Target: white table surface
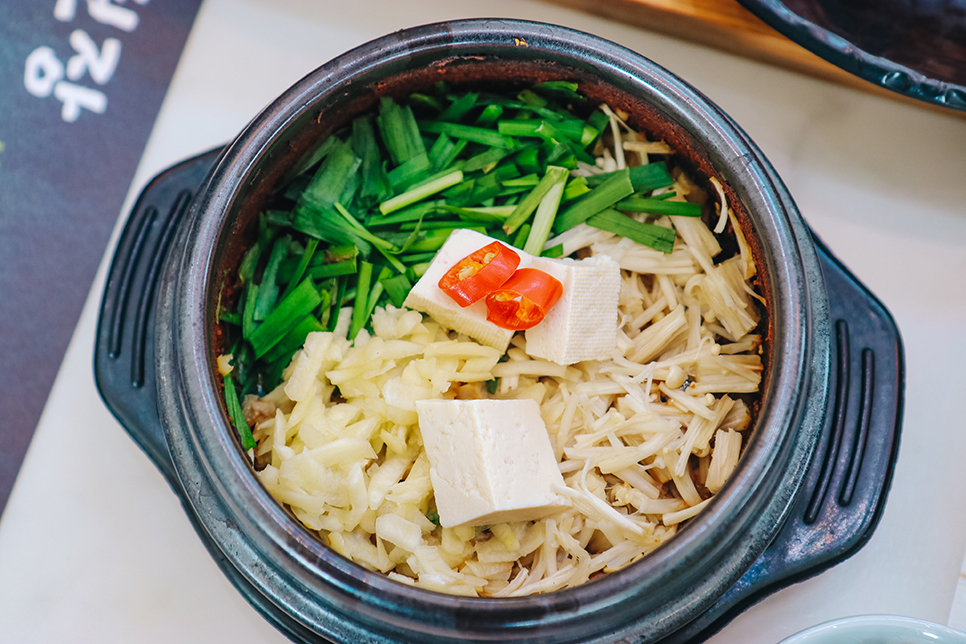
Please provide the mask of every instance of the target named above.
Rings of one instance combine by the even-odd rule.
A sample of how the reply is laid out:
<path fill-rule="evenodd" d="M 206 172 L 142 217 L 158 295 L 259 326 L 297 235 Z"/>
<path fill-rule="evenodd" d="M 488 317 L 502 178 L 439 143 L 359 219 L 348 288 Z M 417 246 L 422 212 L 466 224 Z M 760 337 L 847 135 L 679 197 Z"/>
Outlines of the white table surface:
<path fill-rule="evenodd" d="M 711 640 L 715 644 L 772 644 L 795 631 L 836 617 L 868 613 L 896 613 L 946 623 L 966 548 L 966 423 L 963 412 L 966 383 L 966 121 L 893 102 L 534 0 L 364 2 L 305 0 L 205 0 L 129 194 L 124 214 L 148 179 L 168 165 L 231 139 L 263 106 L 314 67 L 352 47 L 396 29 L 444 19 L 487 15 L 537 19 L 575 27 L 614 40 L 651 58 L 696 85 L 746 129 L 783 176 L 809 224 L 893 313 L 904 336 L 907 364 L 906 404 L 900 456 L 885 515 L 870 542 L 857 555 L 822 575 L 779 592 L 746 612 Z M 287 641 L 252 609 L 220 573 L 191 528 L 175 495 L 106 409 L 95 391 L 91 367 L 94 329 L 109 253 L 103 262 L 0 526 L 0 638 L 3 642 L 194 643 Z"/>

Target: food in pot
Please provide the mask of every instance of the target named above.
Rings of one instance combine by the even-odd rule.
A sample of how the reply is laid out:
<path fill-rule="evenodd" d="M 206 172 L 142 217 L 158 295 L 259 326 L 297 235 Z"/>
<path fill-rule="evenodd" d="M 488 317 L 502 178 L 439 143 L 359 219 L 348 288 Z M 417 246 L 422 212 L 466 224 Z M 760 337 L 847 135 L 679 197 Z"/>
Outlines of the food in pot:
<path fill-rule="evenodd" d="M 457 93 L 444 86 L 399 102 L 384 97 L 375 115 L 363 115 L 318 145 L 285 179 L 260 218 L 258 236 L 229 283 L 240 296 L 220 317 L 227 331 L 229 355 L 219 358 L 227 409 L 265 487 L 338 553 L 403 583 L 447 593 L 501 597 L 560 590 L 626 566 L 659 546 L 710 502 L 736 467 L 762 372 L 755 262 L 715 178 L 710 196 L 675 165 L 670 147 L 636 132 L 607 105 L 590 106 L 572 83 L 550 82 L 510 94 Z"/>

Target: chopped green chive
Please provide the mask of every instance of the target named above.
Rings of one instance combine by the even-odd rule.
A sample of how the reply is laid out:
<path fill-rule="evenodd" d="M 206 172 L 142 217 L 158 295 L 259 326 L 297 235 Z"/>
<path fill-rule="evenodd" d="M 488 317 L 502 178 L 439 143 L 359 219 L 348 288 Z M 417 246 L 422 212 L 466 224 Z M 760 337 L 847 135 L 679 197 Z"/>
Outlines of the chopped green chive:
<path fill-rule="evenodd" d="M 424 185 L 409 190 L 380 204 L 379 209 L 384 215 L 396 211 L 460 183 L 463 179 L 462 171 L 457 170 Z"/>
<path fill-rule="evenodd" d="M 351 137 L 354 154 L 361 160 L 360 171 L 360 197 L 367 205 L 386 198 L 391 194 L 391 185 L 382 164 L 382 160 L 375 134 L 369 117 L 359 117 L 353 121 Z"/>
<path fill-rule="evenodd" d="M 330 208 L 340 197 L 346 185 L 355 174 L 361 165 L 362 161 L 354 155 L 351 145 L 345 142 L 340 142 L 325 159 L 315 176 L 302 195 L 302 202 L 311 206 L 315 209 L 321 209 Z"/>
<path fill-rule="evenodd" d="M 393 214 L 388 216 L 383 216 L 380 212 L 374 216 L 367 218 L 366 223 L 371 226 L 395 225 L 399 223 L 417 221 L 434 213 L 445 205 L 445 201 L 437 201 L 423 202 L 397 211 Z"/>
<path fill-rule="evenodd" d="M 398 308 L 402 307 L 404 302 L 412 287 L 411 283 L 404 274 L 388 278 L 382 281 L 383 286 L 392 304 Z"/>
<path fill-rule="evenodd" d="M 557 258 L 563 256 L 563 244 L 558 244 L 554 246 L 543 251 L 541 254 L 542 257 Z"/>
<path fill-rule="evenodd" d="M 288 285 L 281 297 L 284 299 L 295 287 L 301 280 L 313 257 L 319 242 L 317 239 L 311 238 L 306 243 L 306 247 L 293 274 L 288 279 Z"/>
<path fill-rule="evenodd" d="M 539 107 L 546 107 L 548 104 L 548 100 L 529 89 L 525 89 L 518 94 L 518 99 L 528 105 Z"/>
<path fill-rule="evenodd" d="M 554 222 L 564 190 L 567 175 L 563 173 L 552 186 L 540 202 L 535 214 L 533 223 L 523 251 L 532 255 L 540 256 Z"/>
<path fill-rule="evenodd" d="M 431 171 L 432 167 L 427 153 L 423 152 L 416 155 L 398 166 L 388 173 L 387 177 L 392 188 L 395 189 L 410 185 L 422 179 Z"/>
<path fill-rule="evenodd" d="M 651 224 L 641 223 L 612 209 L 607 209 L 586 220 L 588 225 L 625 237 L 643 245 L 650 247 L 665 253 L 672 253 L 675 236 L 675 230 Z"/>
<path fill-rule="evenodd" d="M 539 137 L 545 139 L 558 140 L 561 135 L 553 125 L 546 120 L 504 120 L 499 122 L 498 127 L 499 133 L 506 136 L 527 137 Z"/>
<path fill-rule="evenodd" d="M 531 230 L 532 226 L 529 224 L 522 224 L 517 231 L 513 239 L 512 245 L 517 248 L 523 250 Z"/>
<path fill-rule="evenodd" d="M 537 148 L 528 148 L 515 155 L 516 162 L 522 171 L 537 174 L 545 173 L 539 157 L 541 151 Z"/>
<path fill-rule="evenodd" d="M 359 269 L 356 296 L 353 306 L 352 316 L 348 336 L 348 340 L 353 340 L 364 325 L 366 321 L 367 303 L 367 295 L 369 291 L 372 275 L 373 265 L 368 262 L 362 262 Z"/>
<path fill-rule="evenodd" d="M 673 185 L 674 182 L 663 163 L 652 163 L 646 165 L 629 168 L 613 172 L 594 175 L 587 177 L 588 185 L 594 187 L 599 185 L 621 173 L 628 172 L 634 193 L 649 191 Z"/>
<path fill-rule="evenodd" d="M 666 199 L 652 198 L 631 197 L 618 202 L 614 207 L 619 210 L 630 212 L 639 212 L 660 215 L 694 217 L 701 217 L 701 208 L 700 204 L 686 202 L 668 201 Z"/>
<path fill-rule="evenodd" d="M 317 265 L 308 269 L 307 275 L 312 278 L 318 280 L 344 275 L 353 274 L 357 272 L 356 261 L 354 259 L 341 262 Z"/>
<path fill-rule="evenodd" d="M 523 224 L 538 207 L 545 195 L 549 192 L 551 188 L 567 176 L 567 169 L 560 167 L 548 166 L 546 174 L 532 191 L 516 207 L 504 224 L 503 229 L 507 234 L 513 234 L 518 227 Z"/>
<path fill-rule="evenodd" d="M 242 323 L 243 337 L 250 340 L 257 326 L 255 320 L 254 314 L 257 300 L 258 286 L 250 281 L 246 288 L 244 306 L 242 314 Z"/>
<path fill-rule="evenodd" d="M 392 98 L 384 97 L 380 99 L 380 111 L 376 120 L 384 142 L 394 165 L 399 165 L 420 154 L 426 152 L 419 130 L 411 110 L 408 106 L 399 106 Z"/>
<path fill-rule="evenodd" d="M 439 121 L 448 121 L 455 122 L 460 120 L 477 104 L 478 94 L 472 93 L 467 93 L 455 100 L 437 117 Z"/>
<path fill-rule="evenodd" d="M 443 209 L 447 212 L 458 215 L 463 220 L 490 222 L 503 222 L 514 211 L 515 207 L 511 206 L 498 206 L 486 207 L 464 208 L 453 206 L 444 206 Z M 446 222 L 438 222 L 441 227 Z"/>
<path fill-rule="evenodd" d="M 429 157 L 434 171 L 440 171 L 450 168 L 468 143 L 466 139 L 454 141 L 444 133 L 439 136 L 430 151 Z"/>
<path fill-rule="evenodd" d="M 587 185 L 587 181 L 585 177 L 573 177 L 568 183 L 563 193 L 562 201 L 566 202 L 585 194 L 591 190 Z"/>
<path fill-rule="evenodd" d="M 431 108 L 437 111 L 443 111 L 443 106 L 438 99 L 432 96 L 420 93 L 414 93 L 409 95 L 409 101 L 413 103 L 420 104 Z"/>
<path fill-rule="evenodd" d="M 503 107 L 497 104 L 488 104 L 483 110 L 475 123 L 479 126 L 486 126 L 494 123 L 502 116 L 504 109 Z"/>
<path fill-rule="evenodd" d="M 261 325 L 252 332 L 249 340 L 254 350 L 256 358 L 260 358 L 298 324 L 301 319 L 317 307 L 321 303 L 322 298 L 314 287 L 311 278 L 306 278 L 289 296 L 282 300 Z"/>
<path fill-rule="evenodd" d="M 420 121 L 419 126 L 423 132 L 439 134 L 446 134 L 454 138 L 462 139 L 491 147 L 513 148 L 515 144 L 512 139 L 505 137 L 493 130 L 481 127 L 452 123 L 429 121 Z"/>
<path fill-rule="evenodd" d="M 309 333 L 325 331 L 325 327 L 312 315 L 306 315 L 297 325 L 294 329 L 287 334 L 270 350 L 263 357 L 265 361 L 270 363 L 287 358 L 291 358 L 304 344 Z M 322 292 L 323 298 L 323 308 L 328 308 L 329 292 Z"/>
<path fill-rule="evenodd" d="M 631 181 L 629 171 L 626 169 L 612 174 L 607 179 L 589 192 L 578 198 L 563 212 L 556 218 L 553 228 L 557 233 L 570 229 L 632 194 L 634 190 Z"/>
<path fill-rule="evenodd" d="M 512 150 L 505 148 L 493 148 L 467 160 L 462 168 L 464 172 L 472 172 L 478 170 L 482 170 L 486 173 L 493 169 L 499 161 L 513 152 Z"/>
<path fill-rule="evenodd" d="M 243 449 L 247 451 L 254 448 L 256 444 L 250 429 L 245 419 L 235 386 L 233 376 L 229 372 L 224 378 L 225 401 L 229 418 L 232 424 L 238 432 Z"/>

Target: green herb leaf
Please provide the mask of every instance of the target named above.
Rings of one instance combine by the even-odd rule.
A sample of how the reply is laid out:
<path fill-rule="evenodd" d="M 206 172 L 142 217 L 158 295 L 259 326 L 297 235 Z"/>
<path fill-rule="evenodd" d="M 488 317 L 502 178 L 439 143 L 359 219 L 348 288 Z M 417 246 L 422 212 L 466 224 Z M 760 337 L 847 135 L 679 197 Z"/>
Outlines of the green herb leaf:
<path fill-rule="evenodd" d="M 274 307 L 279 293 L 276 278 L 279 265 L 285 258 L 291 245 L 291 237 L 287 235 L 275 241 L 258 290 L 258 299 L 255 306 L 254 319 L 258 321 L 264 321 Z"/>
<path fill-rule="evenodd" d="M 336 139 L 339 142 L 335 145 L 302 195 L 300 203 L 306 204 L 317 210 L 331 208 L 340 197 L 347 184 L 357 172 L 363 161 L 355 156 L 349 143 Z"/>
<path fill-rule="evenodd" d="M 669 201 L 665 199 L 653 198 L 631 197 L 618 202 L 614 207 L 618 210 L 632 212 L 639 212 L 660 215 L 674 216 L 701 217 L 701 208 L 700 204 L 685 202 Z"/>
<path fill-rule="evenodd" d="M 503 136 L 496 131 L 481 127 L 451 123 L 432 121 L 419 121 L 418 126 L 425 133 L 446 134 L 451 137 L 485 145 L 490 147 L 507 148 L 512 149 L 515 145 L 512 139 Z"/>
<path fill-rule="evenodd" d="M 351 245 L 357 247 L 363 254 L 368 255 L 372 250 L 371 244 L 362 237 L 359 231 L 333 209 L 314 209 L 310 207 L 304 206 L 297 209 L 295 219 L 292 225 L 295 229 L 311 237 L 336 245 Z"/>
<path fill-rule="evenodd" d="M 426 151 L 411 109 L 407 106 L 400 106 L 391 98 L 383 96 L 380 100 L 380 112 L 376 120 L 384 143 L 390 154 L 393 164 L 397 166 Z"/>
<path fill-rule="evenodd" d="M 567 178 L 566 173 L 558 174 L 557 180 L 543 198 L 538 206 L 530 232 L 523 248 L 524 252 L 537 256 L 541 255 L 543 247 L 547 240 L 557 214 Z"/>
<path fill-rule="evenodd" d="M 412 288 L 412 284 L 404 274 L 391 277 L 383 280 L 382 283 L 387 294 L 392 304 L 398 308 L 402 307 L 405 300 Z"/>
<path fill-rule="evenodd" d="M 366 316 L 367 308 L 367 296 L 369 292 L 373 268 L 373 264 L 363 261 L 359 268 L 356 294 L 348 336 L 348 340 L 353 340 L 365 324 L 367 320 Z"/>
<path fill-rule="evenodd" d="M 554 258 L 558 258 L 563 256 L 563 244 L 558 244 L 554 246 L 543 251 L 541 254 L 542 257 Z"/>
<path fill-rule="evenodd" d="M 287 279 L 288 285 L 281 297 L 284 299 L 295 287 L 302 279 L 314 255 L 319 243 L 317 239 L 311 238 L 306 242 L 306 246 L 293 274 Z M 280 263 L 278 274 L 278 279 L 281 279 L 281 265 Z"/>
<path fill-rule="evenodd" d="M 458 98 L 449 105 L 437 118 L 440 121 L 446 121 L 455 122 L 460 120 L 477 104 L 478 94 L 474 93 L 467 93 Z"/>
<path fill-rule="evenodd" d="M 302 318 L 316 308 L 323 299 L 313 285 L 311 278 L 306 278 L 289 296 L 282 300 L 262 324 L 251 333 L 249 340 L 257 358 L 261 357 L 276 344 L 300 322 Z"/>
<path fill-rule="evenodd" d="M 257 299 L 258 287 L 254 282 L 249 282 L 245 292 L 243 313 L 242 314 L 242 323 L 243 337 L 247 339 L 251 338 L 257 326 L 254 316 Z"/>
<path fill-rule="evenodd" d="M 360 117 L 353 120 L 352 131 L 352 140 L 353 152 L 361 161 L 361 184 L 360 197 L 367 206 L 387 198 L 391 193 L 391 185 L 382 164 L 382 160 L 371 119 L 367 117 Z M 336 137 L 330 137 L 330 141 Z"/>
<path fill-rule="evenodd" d="M 633 194 L 634 190 L 630 177 L 629 171 L 625 169 L 614 173 L 592 190 L 578 198 L 561 213 L 556 219 L 552 229 L 558 233 L 568 230 L 621 200 Z"/>
<path fill-rule="evenodd" d="M 655 249 L 665 253 L 671 253 L 676 235 L 674 230 L 657 225 L 641 223 L 612 209 L 607 209 L 588 219 L 586 223 L 591 226 L 628 238 L 638 243 Z"/>
<path fill-rule="evenodd" d="M 503 107 L 497 104 L 488 104 L 483 110 L 475 123 L 479 126 L 484 126 L 494 124 L 502 115 L 504 110 Z"/>
<path fill-rule="evenodd" d="M 379 209 L 384 215 L 394 212 L 453 186 L 463 181 L 463 173 L 457 170 L 421 186 L 415 187 L 380 204 Z"/>
<path fill-rule="evenodd" d="M 427 176 L 432 169 L 432 166 L 426 153 L 419 153 L 389 172 L 387 176 L 393 190 L 396 190 L 407 187 L 421 180 Z M 392 194 L 391 190 L 387 195 L 388 196 Z"/>
<path fill-rule="evenodd" d="M 229 418 L 232 424 L 238 432 L 242 447 L 246 451 L 252 449 L 256 446 L 256 442 L 246 421 L 235 386 L 231 372 L 223 377 L 226 406 Z"/>
<path fill-rule="evenodd" d="M 522 224 L 517 231 L 512 242 L 512 246 L 523 250 L 532 227 L 530 224 Z"/>
<path fill-rule="evenodd" d="M 537 208 L 551 188 L 567 176 L 567 169 L 560 167 L 548 166 L 546 174 L 532 191 L 519 203 L 503 225 L 503 229 L 508 235 L 514 233 L 518 227 L 524 223 Z"/>
<path fill-rule="evenodd" d="M 325 331 L 325 327 L 312 315 L 306 315 L 297 325 L 294 329 L 287 334 L 270 350 L 264 356 L 265 361 L 271 363 L 287 358 L 291 360 L 292 356 L 303 346 L 309 333 Z M 327 309 L 330 296 L 328 292 L 324 290 L 322 307 Z"/>
<path fill-rule="evenodd" d="M 308 269 L 307 275 L 316 280 L 320 280 L 337 276 L 353 274 L 357 272 L 356 260 L 352 259 L 341 262 L 317 265 Z"/>
<path fill-rule="evenodd" d="M 616 175 L 628 171 L 634 193 L 645 192 L 673 185 L 674 182 L 664 163 L 652 163 L 646 165 L 629 168 L 608 173 L 603 173 L 587 177 L 588 185 L 592 187 L 598 186 L 611 179 Z"/>

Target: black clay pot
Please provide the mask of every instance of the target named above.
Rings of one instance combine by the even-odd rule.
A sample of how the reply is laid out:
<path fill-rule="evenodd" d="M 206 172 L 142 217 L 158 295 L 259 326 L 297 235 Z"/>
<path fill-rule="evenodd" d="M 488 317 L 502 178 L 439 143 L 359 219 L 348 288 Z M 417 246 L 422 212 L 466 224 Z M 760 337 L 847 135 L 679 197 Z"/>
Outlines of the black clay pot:
<path fill-rule="evenodd" d="M 99 387 L 110 408 L 171 482 L 203 540 L 230 579 L 257 609 L 295 641 L 380 642 L 520 641 L 561 642 L 699 641 L 758 598 L 846 558 L 867 540 L 881 513 L 897 450 L 902 386 L 902 350 L 897 330 L 886 310 L 814 241 L 772 167 L 737 125 L 699 92 L 644 57 L 594 36 L 550 25 L 506 20 L 469 20 L 425 26 L 386 36 L 349 52 L 314 71 L 267 108 L 227 147 L 163 172 L 144 192 L 121 238 L 102 307 L 95 367 Z M 331 551 L 272 499 L 259 483 L 226 418 L 214 367 L 218 339 L 214 316 L 221 274 L 238 263 L 262 200 L 312 143 L 375 104 L 379 97 L 426 89 L 440 79 L 458 85 L 525 83 L 551 79 L 577 80 L 591 98 L 628 111 L 635 126 L 670 143 L 701 183 L 718 177 L 755 252 L 768 309 L 766 374 L 753 434 L 732 480 L 707 508 L 665 545 L 632 566 L 570 590 L 516 599 L 461 598 L 412 588 L 357 566 Z"/>

